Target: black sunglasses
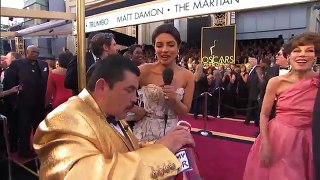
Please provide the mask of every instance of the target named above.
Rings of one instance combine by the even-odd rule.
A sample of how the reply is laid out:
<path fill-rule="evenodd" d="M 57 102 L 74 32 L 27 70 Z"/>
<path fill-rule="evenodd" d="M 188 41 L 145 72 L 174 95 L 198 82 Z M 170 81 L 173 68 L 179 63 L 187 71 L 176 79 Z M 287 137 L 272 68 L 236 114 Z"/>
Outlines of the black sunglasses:
<path fill-rule="evenodd" d="M 114 38 L 114 35 L 111 33 L 104 33 L 105 35 L 105 39 L 109 39 Z"/>
<path fill-rule="evenodd" d="M 276 54 L 276 56 L 282 56 L 283 54 L 279 52 L 279 53 Z"/>

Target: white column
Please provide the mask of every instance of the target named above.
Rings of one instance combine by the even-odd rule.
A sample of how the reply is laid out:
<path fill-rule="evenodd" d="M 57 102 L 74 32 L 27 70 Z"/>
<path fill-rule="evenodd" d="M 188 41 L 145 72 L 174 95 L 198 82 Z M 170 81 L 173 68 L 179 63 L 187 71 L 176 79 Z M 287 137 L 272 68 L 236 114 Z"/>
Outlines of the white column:
<path fill-rule="evenodd" d="M 187 18 L 183 18 L 181 19 L 175 19 L 174 21 L 174 25 L 180 33 L 181 39 L 183 41 L 187 42 Z"/>
<path fill-rule="evenodd" d="M 186 18 L 182 18 L 184 19 L 180 19 L 180 24 L 179 22 L 180 30 L 181 40 L 185 42 L 187 42 L 187 35 L 188 29 L 187 31 L 188 23 L 188 19 Z"/>
<path fill-rule="evenodd" d="M 175 29 L 176 27 L 179 32 L 180 30 L 180 19 L 176 19 L 175 18 L 174 23 Z"/>
<path fill-rule="evenodd" d="M 66 45 L 67 49 L 70 49 L 68 50 L 74 54 L 76 54 L 76 47 L 77 49 L 76 45 L 77 47 L 76 42 L 76 36 L 68 36 L 67 39 L 67 43 Z"/>
<path fill-rule="evenodd" d="M 307 31 L 316 32 L 317 30 L 317 19 L 319 19 L 319 17 L 320 11 L 314 8 L 316 4 L 312 6 L 307 8 L 307 28 L 306 26 Z"/>

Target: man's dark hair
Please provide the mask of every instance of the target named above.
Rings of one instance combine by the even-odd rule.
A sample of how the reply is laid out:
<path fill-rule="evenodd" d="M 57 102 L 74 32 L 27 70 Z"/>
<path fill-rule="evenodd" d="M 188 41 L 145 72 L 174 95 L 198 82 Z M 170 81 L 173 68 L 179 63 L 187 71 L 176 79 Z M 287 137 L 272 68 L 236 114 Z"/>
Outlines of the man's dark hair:
<path fill-rule="evenodd" d="M 142 50 L 142 46 L 138 44 L 135 44 L 131 45 L 128 49 L 128 53 L 132 55 L 134 52 L 136 48 L 141 48 Z"/>
<path fill-rule="evenodd" d="M 286 51 L 284 49 L 284 44 L 281 48 L 282 50 L 282 54 L 286 59 L 288 56 L 288 55 Z"/>
<path fill-rule="evenodd" d="M 143 48 L 143 52 L 145 53 L 151 51 L 152 54 L 155 54 L 155 49 L 153 45 L 144 45 Z"/>
<path fill-rule="evenodd" d="M 113 38 L 114 40 L 114 35 L 111 33 L 99 33 L 95 35 L 94 35 L 90 41 L 91 46 L 90 47 L 92 52 L 95 56 L 100 58 L 103 52 L 103 45 L 110 46 L 112 42 Z"/>
<path fill-rule="evenodd" d="M 112 88 L 116 82 L 123 81 L 124 79 L 124 73 L 125 71 L 129 71 L 137 75 L 138 76 L 140 75 L 140 71 L 136 65 L 130 60 L 120 55 L 109 55 L 108 57 L 102 60 L 97 61 L 94 65 L 93 68 L 94 68 L 88 82 L 87 86 L 87 90 L 92 91 L 90 92 L 94 91 L 95 85 L 97 81 L 101 78 L 102 78 L 107 82 L 111 89 Z"/>
<path fill-rule="evenodd" d="M 58 60 L 59 66 L 63 68 L 67 68 L 67 67 L 69 63 L 73 58 L 73 54 L 69 52 L 65 52 L 60 54 L 59 53 Z"/>

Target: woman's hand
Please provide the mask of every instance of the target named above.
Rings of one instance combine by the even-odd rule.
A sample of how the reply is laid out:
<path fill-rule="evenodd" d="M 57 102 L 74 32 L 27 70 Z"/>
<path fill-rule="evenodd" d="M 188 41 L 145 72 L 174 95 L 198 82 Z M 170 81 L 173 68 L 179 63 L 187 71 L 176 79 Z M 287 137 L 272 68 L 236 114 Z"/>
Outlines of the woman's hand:
<path fill-rule="evenodd" d="M 232 73 L 232 78 L 231 78 L 234 82 L 236 80 L 236 76 L 233 74 Z"/>
<path fill-rule="evenodd" d="M 20 90 L 21 90 L 20 86 L 19 85 L 17 86 L 12 87 L 9 91 L 11 92 L 9 93 L 16 93 Z"/>
<path fill-rule="evenodd" d="M 178 100 L 178 95 L 177 95 L 175 87 L 171 85 L 164 85 L 162 88 L 163 91 L 165 95 L 165 98 L 169 98 L 167 99 L 172 100 L 174 101 Z"/>
<path fill-rule="evenodd" d="M 261 161 L 263 166 L 266 167 L 270 167 L 272 163 L 273 156 L 271 146 L 269 143 L 264 143 L 263 142 L 262 147 L 260 154 Z"/>
<path fill-rule="evenodd" d="M 138 121 L 142 119 L 146 116 L 147 113 L 145 109 L 141 107 L 135 105 L 131 110 L 130 112 L 133 112 L 135 115 L 135 120 Z"/>

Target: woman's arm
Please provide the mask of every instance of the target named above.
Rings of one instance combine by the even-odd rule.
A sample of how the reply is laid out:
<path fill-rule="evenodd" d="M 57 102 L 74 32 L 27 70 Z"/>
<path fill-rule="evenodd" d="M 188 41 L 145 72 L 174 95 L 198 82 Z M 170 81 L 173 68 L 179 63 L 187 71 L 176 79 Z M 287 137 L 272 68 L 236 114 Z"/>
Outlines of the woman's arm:
<path fill-rule="evenodd" d="M 187 71 L 184 74 L 185 79 L 186 77 L 187 83 L 185 89 L 185 91 L 182 102 L 181 100 L 180 100 L 178 95 L 176 93 L 175 99 L 171 100 L 172 102 L 173 108 L 177 115 L 184 116 L 186 116 L 189 112 L 191 105 L 195 86 L 194 77 L 192 73 L 193 72 Z"/>
<path fill-rule="evenodd" d="M 135 120 L 138 121 L 142 119 L 144 116 L 145 118 L 146 113 L 147 113 L 144 108 L 140 107 L 136 105 L 129 111 L 135 114 Z"/>
<path fill-rule="evenodd" d="M 244 75 L 241 75 L 242 78 L 245 83 L 247 83 L 248 75 L 246 72 Z"/>
<path fill-rule="evenodd" d="M 0 92 L 0 98 L 3 97 L 4 97 L 13 93 L 15 93 L 19 91 L 19 86 L 16 86 L 8 90 Z"/>
<path fill-rule="evenodd" d="M 270 141 L 269 140 L 269 134 L 268 123 L 270 114 L 274 101 L 276 97 L 277 89 L 280 85 L 280 81 L 278 77 L 275 77 L 270 80 L 267 86 L 265 95 L 263 101 L 262 107 L 260 115 L 260 130 L 262 141 L 262 146 L 260 154 L 261 161 L 265 167 L 269 167 L 272 163 L 273 157 L 272 149 L 272 145 Z"/>
<path fill-rule="evenodd" d="M 145 84 L 144 82 L 144 78 L 149 76 L 148 75 L 149 71 L 148 71 L 150 68 L 150 64 L 148 63 L 144 63 L 146 64 L 143 64 L 139 66 L 138 67 L 140 71 L 139 81 L 139 85 L 140 87 L 144 85 Z M 147 113 L 143 107 L 140 107 L 136 105 L 129 111 L 135 114 L 135 120 L 138 121 L 142 119 L 144 116 L 145 118 L 146 113 Z"/>
<path fill-rule="evenodd" d="M 231 84 L 235 84 L 234 83 L 236 79 L 236 78 L 235 74 L 231 74 L 230 81 Z"/>
<path fill-rule="evenodd" d="M 277 76 L 274 78 L 270 79 L 270 81 L 268 82 L 265 94 L 262 105 L 260 116 L 260 132 L 262 136 L 263 145 L 264 144 L 269 144 L 268 133 L 268 124 L 270 113 L 272 109 L 273 104 L 276 97 L 277 87 L 279 86 L 280 82 Z"/>
<path fill-rule="evenodd" d="M 208 84 L 210 86 L 213 80 L 213 76 L 211 74 L 207 76 Z"/>
<path fill-rule="evenodd" d="M 49 74 L 47 83 L 46 98 L 46 105 L 45 103 L 46 107 L 51 101 L 53 97 L 54 92 L 56 91 L 55 86 L 53 80 L 52 73 L 54 72 L 50 71 Z"/>

